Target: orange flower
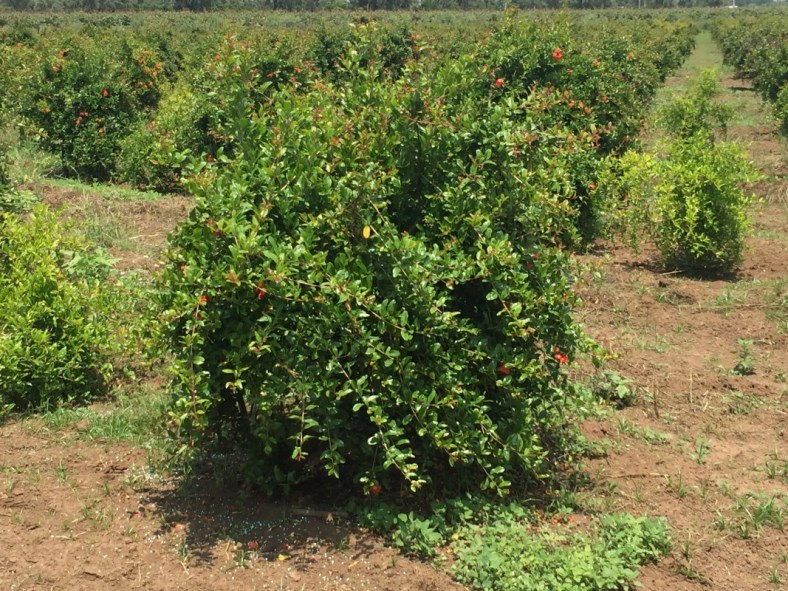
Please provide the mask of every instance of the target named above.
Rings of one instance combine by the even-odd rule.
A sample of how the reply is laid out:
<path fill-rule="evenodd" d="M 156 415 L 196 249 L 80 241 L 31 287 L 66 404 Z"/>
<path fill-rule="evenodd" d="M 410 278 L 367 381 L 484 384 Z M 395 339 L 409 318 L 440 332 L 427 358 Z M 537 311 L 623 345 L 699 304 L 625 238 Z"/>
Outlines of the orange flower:
<path fill-rule="evenodd" d="M 369 490 L 370 494 L 377 496 L 381 494 L 382 490 L 382 486 L 381 485 L 376 483 L 371 486 L 370 486 Z"/>
<path fill-rule="evenodd" d="M 109 92 L 106 88 L 102 90 L 102 96 L 106 98 L 107 97 L 109 96 Z"/>
<path fill-rule="evenodd" d="M 104 127 L 100 127 L 99 129 L 98 127 L 98 133 L 103 134 L 105 132 L 105 128 Z"/>
<path fill-rule="evenodd" d="M 199 298 L 199 305 L 207 305 L 209 301 L 209 298 L 205 295 L 201 295 Z"/>
<path fill-rule="evenodd" d="M 552 53 L 552 57 L 557 61 L 561 61 L 563 59 L 564 55 L 560 47 L 558 47 L 554 49 Z"/>

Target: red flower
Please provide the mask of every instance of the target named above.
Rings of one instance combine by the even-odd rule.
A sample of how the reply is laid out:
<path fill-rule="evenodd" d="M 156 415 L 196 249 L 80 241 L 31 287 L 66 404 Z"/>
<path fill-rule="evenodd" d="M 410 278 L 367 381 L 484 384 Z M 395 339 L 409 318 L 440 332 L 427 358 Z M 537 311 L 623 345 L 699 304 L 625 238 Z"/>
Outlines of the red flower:
<path fill-rule="evenodd" d="M 500 375 L 505 376 L 510 375 L 511 372 L 509 368 L 508 369 L 504 363 L 500 363 L 497 368 L 497 371 Z"/>
<path fill-rule="evenodd" d="M 203 305 L 207 305 L 209 301 L 209 298 L 205 295 L 201 295 L 199 298 L 199 304 L 205 306 Z"/>
<path fill-rule="evenodd" d="M 554 353 L 553 358 L 560 364 L 564 364 L 568 363 L 569 359 L 567 354 L 563 353 L 558 346 L 554 346 Z"/>
<path fill-rule="evenodd" d="M 102 92 L 102 96 L 106 98 L 107 97 L 109 96 L 109 91 L 107 89 L 103 89 Z"/>
<path fill-rule="evenodd" d="M 495 82 L 495 86 L 496 88 L 500 88 L 502 87 L 504 83 L 504 79 L 502 78 L 498 78 Z"/>
<path fill-rule="evenodd" d="M 380 495 L 382 491 L 382 487 L 381 485 L 376 483 L 371 486 L 370 486 L 369 490 L 370 494 L 376 496 Z"/>
<path fill-rule="evenodd" d="M 265 289 L 265 285 L 264 281 L 261 281 L 256 287 L 256 296 L 258 300 L 261 300 L 265 298 L 267 294 L 267 292 Z"/>
<path fill-rule="evenodd" d="M 564 55 L 560 47 L 558 47 L 554 49 L 552 53 L 552 57 L 557 61 L 561 61 L 563 59 Z"/>

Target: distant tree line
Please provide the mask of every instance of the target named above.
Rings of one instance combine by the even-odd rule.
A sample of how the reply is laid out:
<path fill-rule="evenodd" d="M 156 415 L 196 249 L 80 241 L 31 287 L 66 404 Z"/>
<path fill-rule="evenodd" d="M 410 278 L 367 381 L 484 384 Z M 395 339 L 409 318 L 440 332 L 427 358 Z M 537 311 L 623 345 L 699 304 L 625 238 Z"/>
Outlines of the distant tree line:
<path fill-rule="evenodd" d="M 731 4 L 733 0 L 0 0 L 0 5 L 16 10 L 115 11 L 158 10 L 179 10 L 202 11 L 223 9 L 322 10 L 328 9 L 399 10 L 482 9 L 501 9 L 511 5 L 526 9 L 554 9 L 566 7 L 574 9 L 591 9 L 621 7 L 667 8 L 678 7 L 717 7 Z M 773 0 L 736 0 L 737 5 L 771 4 Z"/>

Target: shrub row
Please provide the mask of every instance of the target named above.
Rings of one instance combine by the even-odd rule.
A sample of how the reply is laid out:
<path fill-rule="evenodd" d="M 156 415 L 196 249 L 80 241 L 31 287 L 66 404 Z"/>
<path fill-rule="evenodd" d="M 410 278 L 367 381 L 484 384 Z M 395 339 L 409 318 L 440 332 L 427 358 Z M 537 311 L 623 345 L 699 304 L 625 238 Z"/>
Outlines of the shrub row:
<path fill-rule="evenodd" d="M 767 14 L 762 13 L 737 15 L 733 18 L 720 19 L 714 22 L 713 32 L 715 39 L 722 49 L 725 63 L 734 67 L 738 76 L 752 80 L 755 88 L 765 100 L 771 103 L 780 128 L 783 134 L 788 134 L 788 13 L 783 10 L 776 10 Z"/>

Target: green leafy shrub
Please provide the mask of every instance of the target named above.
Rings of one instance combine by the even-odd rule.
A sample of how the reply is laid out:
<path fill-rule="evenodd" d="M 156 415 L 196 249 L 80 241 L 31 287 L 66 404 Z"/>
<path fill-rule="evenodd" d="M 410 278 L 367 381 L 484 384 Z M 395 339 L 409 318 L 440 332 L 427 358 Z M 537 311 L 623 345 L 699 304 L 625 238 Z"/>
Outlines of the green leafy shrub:
<path fill-rule="evenodd" d="M 174 357 L 170 427 L 185 458 L 220 445 L 240 445 L 246 450 L 248 476 L 269 491 L 325 473 L 372 494 L 436 485 L 505 492 L 514 481 L 542 479 L 551 469 L 551 453 L 565 426 L 563 411 L 572 395 L 562 368 L 585 341 L 571 315 L 574 300 L 569 249 L 595 232 L 595 179 L 605 159 L 631 141 L 612 121 L 619 116 L 632 131 L 642 122 L 644 103 L 661 76 L 650 51 L 611 40 L 602 78 L 591 47 L 573 46 L 567 28 L 505 23 L 480 43 L 458 47 L 446 56 L 408 40 L 391 64 L 377 50 L 387 40 L 378 28 L 357 26 L 349 37 L 325 42 L 342 44 L 332 77 L 318 80 L 313 70 L 296 72 L 291 56 L 279 56 L 277 70 L 256 66 L 262 54 L 231 38 L 209 68 L 207 84 L 214 89 L 204 112 L 184 94 L 187 113 L 207 113 L 215 150 L 193 164 L 187 187 L 197 196 L 196 206 L 173 240 L 162 288 L 164 344 Z M 611 119 L 602 128 L 595 123 L 596 108 Z M 293 72 L 278 80 L 279 66 Z"/>
<path fill-rule="evenodd" d="M 64 46 L 45 59 L 39 76 L 32 81 L 28 101 L 21 109 L 23 115 L 39 129 L 39 138 L 44 148 L 59 155 L 67 172 L 92 179 L 107 179 L 113 175 L 120 140 L 129 134 L 134 123 L 142 117 L 158 102 L 160 77 L 164 71 L 164 66 L 151 51 L 133 46 L 127 43 L 110 44 L 110 48 L 103 42 L 84 37 L 77 39 L 64 41 Z"/>
<path fill-rule="evenodd" d="M 671 546 L 666 524 L 662 521 L 625 515 L 611 515 L 601 519 L 590 535 L 566 527 L 563 532 L 544 528 L 535 532 L 519 519 L 503 516 L 487 525 L 467 527 L 459 532 L 458 539 L 451 547 L 457 559 L 453 567 L 454 577 L 471 588 L 488 591 L 529 591 L 533 589 L 549 589 L 555 591 L 616 591 L 629 588 L 636 577 L 640 566 L 667 553 Z"/>
<path fill-rule="evenodd" d="M 649 155 L 630 155 L 622 160 L 624 171 L 621 183 L 627 199 L 631 237 L 637 242 L 636 232 L 643 230 L 654 240 L 666 265 L 697 272 L 729 272 L 741 262 L 745 238 L 749 225 L 750 197 L 740 188 L 740 184 L 756 177 L 742 147 L 728 143 L 711 143 L 706 135 L 702 133 L 691 138 L 667 143 L 659 160 Z"/>
<path fill-rule="evenodd" d="M 708 135 L 709 141 L 714 141 L 714 133 L 717 129 L 724 135 L 727 131 L 727 126 L 733 115 L 732 107 L 714 100 L 722 91 L 717 78 L 717 71 L 713 69 L 701 71 L 698 77 L 692 81 L 687 91 L 664 106 L 659 112 L 659 121 L 661 125 L 669 135 L 675 138 L 687 139 L 700 134 Z"/>
<path fill-rule="evenodd" d="M 265 106 L 272 92 L 285 88 L 298 92 L 308 82 L 308 66 L 297 62 L 291 44 L 265 39 L 252 44 L 229 35 L 213 52 L 201 69 L 168 88 L 151 120 L 140 120 L 128 136 L 121 141 L 117 169 L 119 178 L 143 186 L 160 190 L 180 189 L 181 177 L 193 163 L 204 158 L 212 162 L 218 157 L 232 157 L 239 141 L 232 124 L 248 109 L 253 113 Z"/>
<path fill-rule="evenodd" d="M 459 94 L 449 105 L 437 100 L 469 74 L 459 69 L 430 88 L 417 66 L 397 80 L 383 83 L 374 63 L 365 69 L 348 57 L 346 83 L 306 94 L 273 93 L 269 109 L 237 118 L 241 153 L 223 171 L 205 167 L 190 184 L 199 202 L 174 240 L 163 292 L 170 347 L 177 358 L 172 424 L 186 452 L 232 433 L 245 433 L 250 456 L 258 463 L 257 481 L 270 488 L 312 476 L 317 469 L 367 490 L 417 488 L 451 472 L 457 484 L 505 490 L 514 477 L 537 477 L 546 467 L 548 440 L 562 422 L 565 377 L 562 370 L 581 338 L 570 314 L 573 301 L 567 255 L 557 248 L 573 214 L 555 193 L 567 185 L 568 173 L 561 160 L 566 132 L 538 122 L 541 94 L 522 108 Z M 540 146 L 525 153 L 513 149 L 527 129 Z M 555 168 L 525 168 L 522 162 L 556 162 Z"/>
<path fill-rule="evenodd" d="M 752 79 L 754 89 L 773 106 L 781 133 L 788 134 L 788 54 L 788 19 L 784 11 L 762 12 L 757 15 L 737 15 L 738 18 L 718 18 L 713 24 L 712 31 L 723 52 L 725 63 L 734 67 L 738 77 Z"/>
<path fill-rule="evenodd" d="M 20 410 L 75 400 L 84 400 L 105 392 L 111 367 L 107 350 L 109 335 L 104 311 L 102 280 L 108 272 L 107 259 L 92 253 L 89 245 L 66 231 L 53 214 L 39 206 L 27 217 L 0 212 L 0 308 L 4 311 L 0 320 L 0 405 L 11 405 Z"/>

